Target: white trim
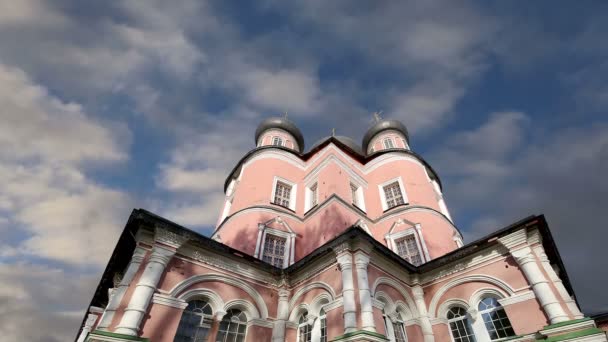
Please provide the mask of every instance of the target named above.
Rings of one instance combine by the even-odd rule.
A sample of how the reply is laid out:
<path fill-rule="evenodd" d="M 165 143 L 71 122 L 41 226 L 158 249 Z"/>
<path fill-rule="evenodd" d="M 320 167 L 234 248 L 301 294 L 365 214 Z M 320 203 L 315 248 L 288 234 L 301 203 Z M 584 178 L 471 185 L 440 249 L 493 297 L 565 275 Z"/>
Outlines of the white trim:
<path fill-rule="evenodd" d="M 533 291 L 529 290 L 528 291 L 510 296 L 511 297 L 505 297 L 501 299 L 499 299 L 499 303 L 504 307 L 529 300 L 537 299 Z"/>
<path fill-rule="evenodd" d="M 388 149 L 395 148 L 396 146 L 395 142 L 392 136 L 389 136 L 382 138 L 382 143 L 384 147 L 384 149 Z M 386 146 L 388 145 L 393 145 L 391 146 Z M 386 143 L 389 142 L 389 144 Z"/>
<path fill-rule="evenodd" d="M 398 183 L 404 203 L 404 204 L 408 204 L 409 202 L 401 176 L 395 178 L 393 178 L 378 185 L 378 188 L 380 196 L 383 212 L 387 211 L 389 209 L 387 203 L 386 198 L 386 194 L 384 190 L 384 187 L 391 184 L 395 182 L 399 182 Z"/>
<path fill-rule="evenodd" d="M 305 188 L 305 206 L 304 213 L 305 213 L 311 209 L 319 204 L 319 185 L 317 179 L 314 179 L 314 180 L 307 184 Z M 313 192 L 312 187 L 316 185 L 316 194 Z M 314 205 L 313 204 L 313 194 L 315 194 L 316 196 Z"/>
<path fill-rule="evenodd" d="M 258 291 L 249 284 L 237 278 L 230 277 L 222 274 L 205 274 L 203 275 L 196 275 L 186 279 L 175 285 L 169 292 L 171 296 L 175 297 L 183 291 L 193 285 L 198 283 L 214 281 L 220 282 L 240 288 L 253 298 L 257 306 L 261 316 L 265 320 L 268 316 L 268 310 L 264 300 Z"/>
<path fill-rule="evenodd" d="M 322 307 L 325 311 L 326 313 L 330 311 L 334 310 L 343 306 L 343 299 L 341 296 L 333 301 L 327 304 Z"/>
<path fill-rule="evenodd" d="M 180 295 L 177 299 L 186 302 L 197 299 L 204 299 L 212 308 L 214 314 L 218 312 L 225 312 L 224 308 L 225 304 L 222 298 L 215 292 L 211 290 L 202 288 L 198 288 L 196 289 L 188 290 Z M 163 295 L 166 297 L 172 297 L 168 295 Z"/>
<path fill-rule="evenodd" d="M 368 146 L 368 154 L 372 153 L 373 151 L 373 146 L 380 140 L 381 146 L 382 144 L 382 149 L 386 149 L 384 146 L 383 142 L 384 138 L 389 137 L 401 139 L 404 139 L 405 136 L 399 131 L 394 129 L 390 129 L 377 133 L 369 143 Z M 409 146 L 407 149 L 409 150 Z"/>
<path fill-rule="evenodd" d="M 355 187 L 356 187 L 355 193 L 355 197 L 356 198 L 351 198 L 351 204 L 358 208 L 364 212 L 366 212 L 365 199 L 364 191 L 362 183 L 358 182 L 358 181 L 351 178 L 349 184 L 349 189 L 352 197 L 352 192 L 351 185 Z"/>
<path fill-rule="evenodd" d="M 430 302 L 429 307 L 429 315 L 432 317 L 437 317 L 437 309 L 438 303 L 442 296 L 450 289 L 457 286 L 465 283 L 474 282 L 483 282 L 492 284 L 501 289 L 510 296 L 514 294 L 515 292 L 509 284 L 502 280 L 491 276 L 480 274 L 471 275 L 460 278 L 454 279 L 446 283 L 438 290 L 434 294 Z"/>
<path fill-rule="evenodd" d="M 397 241 L 406 237 L 410 235 L 414 236 L 418 250 L 418 252 L 421 258 L 422 264 L 429 261 L 428 251 L 426 251 L 421 242 L 423 238 L 422 234 L 418 234 L 419 232 L 415 227 L 411 227 L 404 230 L 396 233 L 392 233 L 395 227 L 406 223 L 402 220 L 397 220 L 391 227 L 389 231 L 385 236 L 385 240 L 387 241 L 387 245 L 393 252 L 401 257 L 398 252 L 397 245 Z M 409 262 L 411 261 L 405 260 Z"/>
<path fill-rule="evenodd" d="M 284 262 L 283 267 L 285 268 L 294 263 L 295 240 L 296 234 L 287 223 L 279 216 L 278 216 L 262 224 L 258 224 L 258 235 L 255 248 L 254 257 L 263 260 L 263 255 L 262 255 L 266 241 L 266 235 L 269 234 L 277 236 L 286 239 L 285 247 Z M 288 231 L 286 232 L 267 226 L 272 223 L 279 223 Z"/>
<path fill-rule="evenodd" d="M 288 180 L 278 176 L 274 176 L 271 196 L 270 203 L 274 204 L 274 205 L 278 205 L 279 204 L 275 204 L 275 196 L 277 183 L 279 181 L 289 186 L 291 186 L 289 204 L 288 208 L 295 212 L 296 210 L 296 205 L 297 183 Z"/>
<path fill-rule="evenodd" d="M 162 294 L 158 293 L 157 293 L 153 295 L 152 303 L 171 307 L 175 308 L 182 309 L 182 310 L 186 308 L 188 304 L 185 300 Z"/>
<path fill-rule="evenodd" d="M 237 309 L 245 313 L 248 321 L 255 319 L 260 319 L 260 314 L 255 305 L 248 301 L 243 299 L 235 299 L 226 303 L 223 311 L 226 312 L 231 309 Z"/>
<path fill-rule="evenodd" d="M 378 277 L 375 281 L 371 288 L 371 293 L 372 297 L 376 298 L 376 293 L 378 286 L 385 284 L 392 287 L 400 293 L 406 301 L 408 307 L 413 316 L 417 317 L 419 314 L 416 304 L 411 296 L 407 291 L 405 287 L 396 281 L 390 278 L 386 277 Z"/>
<path fill-rule="evenodd" d="M 302 295 L 311 290 L 318 288 L 325 290 L 329 295 L 331 299 L 330 303 L 335 300 L 336 296 L 334 289 L 328 284 L 320 281 L 316 281 L 306 285 L 300 288 L 295 292 L 290 300 L 288 305 L 289 311 L 293 311 L 292 310 L 294 306 Z"/>

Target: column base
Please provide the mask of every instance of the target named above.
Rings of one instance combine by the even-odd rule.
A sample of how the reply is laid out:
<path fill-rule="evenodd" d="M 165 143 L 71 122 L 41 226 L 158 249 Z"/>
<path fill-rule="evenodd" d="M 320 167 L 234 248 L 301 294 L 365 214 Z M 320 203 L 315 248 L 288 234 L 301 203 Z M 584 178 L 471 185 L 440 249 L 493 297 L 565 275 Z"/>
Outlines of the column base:
<path fill-rule="evenodd" d="M 145 342 L 149 342 L 148 338 L 139 337 L 135 336 L 120 334 L 106 331 L 96 330 L 89 334 L 85 340 L 85 342 L 113 342 L 130 341 Z"/>
<path fill-rule="evenodd" d="M 353 341 L 360 342 L 386 342 L 390 340 L 383 335 L 375 332 L 363 330 L 359 330 L 344 334 L 333 339 L 331 342 L 349 342 Z"/>

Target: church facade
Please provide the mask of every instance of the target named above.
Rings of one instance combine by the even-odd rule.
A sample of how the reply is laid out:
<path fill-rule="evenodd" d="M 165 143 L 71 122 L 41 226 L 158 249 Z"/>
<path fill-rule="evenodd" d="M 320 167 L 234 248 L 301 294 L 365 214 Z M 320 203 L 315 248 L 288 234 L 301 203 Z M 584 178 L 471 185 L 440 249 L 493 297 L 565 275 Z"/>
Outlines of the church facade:
<path fill-rule="evenodd" d="M 346 137 L 333 135 L 319 141 L 304 153 L 304 139 L 298 127 L 286 118 L 270 118 L 261 123 L 255 133 L 256 147 L 246 154 L 229 174 L 224 185 L 225 201 L 214 233 L 208 238 L 143 209 L 133 210 L 94 295 L 76 340 L 80 341 L 256 341 L 324 342 L 329 341 L 460 342 L 513 341 L 606 341 L 607 319 L 587 318 L 580 310 L 544 216 L 531 216 L 466 245 L 445 204 L 440 178 L 430 165 L 410 148 L 408 131 L 400 121 L 378 119 L 365 134 L 361 145 Z"/>

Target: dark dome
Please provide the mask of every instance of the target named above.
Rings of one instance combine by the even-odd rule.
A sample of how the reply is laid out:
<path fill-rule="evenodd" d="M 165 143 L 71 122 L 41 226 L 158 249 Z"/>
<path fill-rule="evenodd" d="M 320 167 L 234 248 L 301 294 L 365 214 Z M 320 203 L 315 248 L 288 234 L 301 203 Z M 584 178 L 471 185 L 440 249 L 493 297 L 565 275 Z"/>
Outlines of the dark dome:
<path fill-rule="evenodd" d="M 409 145 L 409 135 L 406 127 L 400 121 L 396 120 L 380 120 L 371 127 L 365 134 L 363 138 L 362 144 L 363 150 L 367 151 L 368 145 L 375 136 L 381 132 L 388 130 L 395 130 L 401 132 L 404 136 Z"/>
<path fill-rule="evenodd" d="M 299 152 L 302 152 L 304 149 L 304 140 L 303 136 L 301 132 L 293 122 L 285 118 L 281 117 L 272 117 L 264 120 L 257 128 L 255 132 L 255 143 L 257 144 L 260 136 L 267 130 L 276 128 L 277 129 L 281 129 L 288 132 L 293 136 L 297 143 L 299 148 Z"/>
<path fill-rule="evenodd" d="M 336 140 L 340 141 L 340 142 L 359 154 L 364 155 L 365 155 L 362 150 L 360 146 L 352 139 L 350 137 L 342 136 L 333 136 Z M 327 140 L 331 138 L 332 138 L 332 136 L 328 136 L 321 139 L 314 143 L 310 150 L 312 150 Z"/>

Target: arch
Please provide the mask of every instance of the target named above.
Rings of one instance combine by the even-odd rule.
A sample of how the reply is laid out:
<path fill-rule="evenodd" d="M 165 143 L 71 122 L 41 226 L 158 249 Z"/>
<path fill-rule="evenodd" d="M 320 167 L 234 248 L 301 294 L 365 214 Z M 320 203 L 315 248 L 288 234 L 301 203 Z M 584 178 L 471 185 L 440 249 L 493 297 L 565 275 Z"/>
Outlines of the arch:
<path fill-rule="evenodd" d="M 470 297 L 469 302 L 469 306 L 476 309 L 480 301 L 484 298 L 489 297 L 493 297 L 497 299 L 501 299 L 507 297 L 507 294 L 499 290 L 492 288 L 483 288 L 475 291 Z"/>
<path fill-rule="evenodd" d="M 418 317 L 419 314 L 416 305 L 414 301 L 410 295 L 404 287 L 396 281 L 390 278 L 386 277 L 378 277 L 375 281 L 371 289 L 371 294 L 375 297 L 376 291 L 379 285 L 385 284 L 392 287 L 396 290 L 402 295 L 406 302 L 409 310 L 412 314 Z"/>
<path fill-rule="evenodd" d="M 299 323 L 298 319 L 303 312 L 310 312 L 308 304 L 302 303 L 296 307 L 292 309 L 288 319 L 289 323 L 290 322 L 297 325 Z"/>
<path fill-rule="evenodd" d="M 436 319 L 437 315 L 437 309 L 438 303 L 442 296 L 450 289 L 457 286 L 465 283 L 474 282 L 481 282 L 488 283 L 494 285 L 502 290 L 510 296 L 510 295 L 514 294 L 514 290 L 507 283 L 502 280 L 488 275 L 477 274 L 455 279 L 452 280 L 443 285 L 433 296 L 429 306 L 429 314 Z"/>
<path fill-rule="evenodd" d="M 202 298 L 206 300 L 211 306 L 214 314 L 218 312 L 224 311 L 225 304 L 222 298 L 215 292 L 211 290 L 207 289 L 193 289 L 185 292 L 181 294 L 178 298 L 183 300 L 187 302 L 195 299 Z"/>
<path fill-rule="evenodd" d="M 289 302 L 289 310 L 291 311 L 294 306 L 302 295 L 311 290 L 317 288 L 323 289 L 329 293 L 330 297 L 330 301 L 332 301 L 336 298 L 335 292 L 331 286 L 324 282 L 317 281 L 306 285 L 299 289 L 295 292 L 292 298 Z"/>
<path fill-rule="evenodd" d="M 465 300 L 460 298 L 453 298 L 445 301 L 440 305 L 438 309 L 437 318 L 443 321 L 447 322 L 447 315 L 448 311 L 453 307 L 458 306 L 464 307 L 463 308 L 468 311 L 470 307 L 469 303 Z"/>
<path fill-rule="evenodd" d="M 407 304 L 400 300 L 399 300 L 395 302 L 395 313 L 396 311 L 404 322 L 407 321 L 411 320 L 415 318 Z"/>
<path fill-rule="evenodd" d="M 309 313 L 317 317 L 321 316 L 320 315 L 320 312 L 324 305 L 328 304 L 329 303 L 333 300 L 330 294 L 328 293 L 322 293 L 315 297 L 312 301 L 309 307 L 310 308 Z"/>
<path fill-rule="evenodd" d="M 173 287 L 169 292 L 171 296 L 175 297 L 184 290 L 193 285 L 199 283 L 215 281 L 220 282 L 237 287 L 249 294 L 254 300 L 259 312 L 259 316 L 263 319 L 267 319 L 268 315 L 268 310 L 266 304 L 258 291 L 250 285 L 239 279 L 220 274 L 206 274 L 202 275 L 196 275 L 184 280 Z"/>
<path fill-rule="evenodd" d="M 377 291 L 379 292 L 375 293 L 374 298 L 385 304 L 384 305 L 383 310 L 388 313 L 392 313 L 395 309 L 395 303 L 391 297 L 389 295 L 382 291 Z"/>
<path fill-rule="evenodd" d="M 256 307 L 250 302 L 246 300 L 240 299 L 235 299 L 226 303 L 223 309 L 224 312 L 228 312 L 228 310 L 232 309 L 236 309 L 240 310 L 245 313 L 249 321 L 253 319 L 257 319 L 261 317 Z"/>

